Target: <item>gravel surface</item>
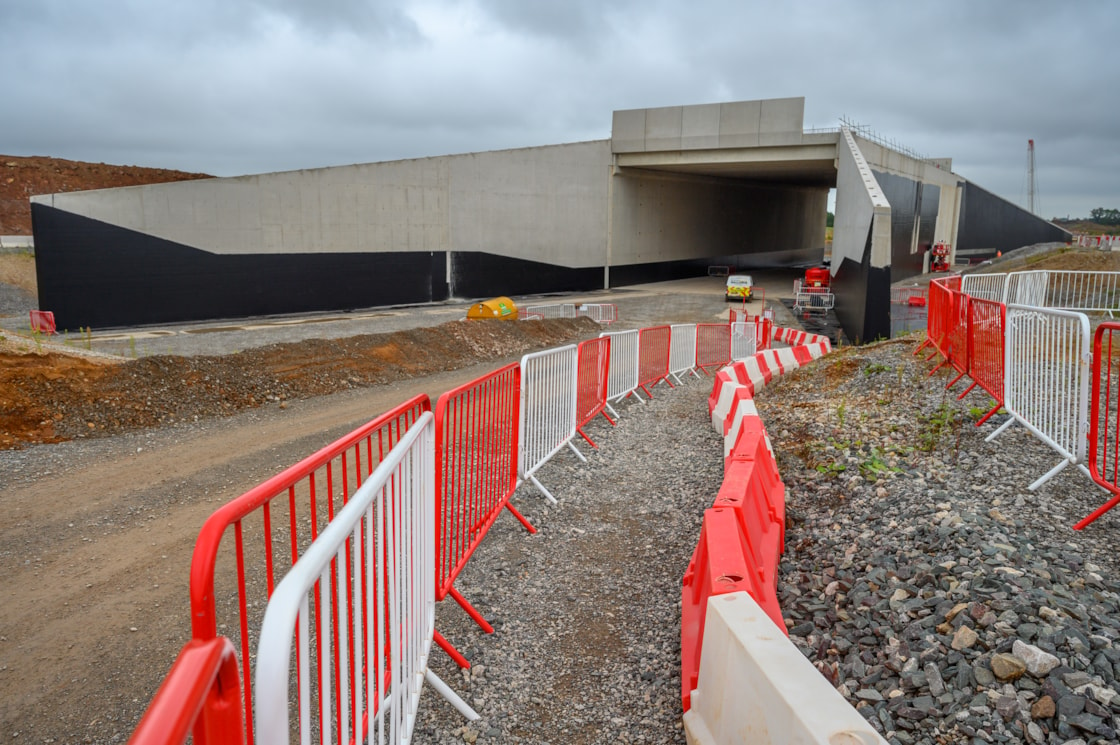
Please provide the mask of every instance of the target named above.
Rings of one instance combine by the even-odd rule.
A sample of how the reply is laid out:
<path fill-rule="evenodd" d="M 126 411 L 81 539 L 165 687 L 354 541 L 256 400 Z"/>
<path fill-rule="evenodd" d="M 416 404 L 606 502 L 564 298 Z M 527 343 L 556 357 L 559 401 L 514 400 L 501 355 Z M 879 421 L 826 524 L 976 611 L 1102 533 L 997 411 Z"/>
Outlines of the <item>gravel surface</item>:
<path fill-rule="evenodd" d="M 1069 527 L 1106 499 L 1085 476 L 1072 467 L 1033 494 L 1026 486 L 1061 459 L 1020 427 L 1014 427 L 990 445 L 983 440 L 1005 417 L 997 416 L 978 429 L 973 420 L 987 408 L 987 396 L 973 392 L 963 403 L 942 392 L 947 373 L 926 377 L 933 364 L 911 355 L 913 339 L 837 353 L 764 389 L 758 400 L 788 491 L 787 549 L 781 565 L 780 599 L 793 642 L 892 743 L 1005 742 L 1053 743 L 1116 742 L 1120 719 L 1120 586 L 1113 542 L 1119 515 L 1108 515 L 1081 533 Z"/>
<path fill-rule="evenodd" d="M 432 651 L 432 668 L 480 712 L 482 722 L 468 724 L 430 688 L 423 693 L 416 742 L 615 743 L 683 743 L 680 695 L 680 584 L 698 535 L 703 510 L 710 505 L 722 478 L 720 439 L 710 427 L 705 405 L 710 380 L 693 380 L 671 391 L 664 385 L 656 386 L 652 403 L 624 405 L 617 428 L 612 428 L 600 417 L 588 432 L 601 448 L 582 466 L 570 452 L 560 452 L 538 475 L 561 504 L 550 508 L 532 486 L 522 486 L 513 499 L 540 531 L 530 536 L 509 514 L 501 517 L 469 562 L 455 586 L 495 625 L 496 633 L 487 637 L 450 599 L 437 606 L 437 627 L 473 661 L 470 673 L 460 672 L 441 650 Z"/>

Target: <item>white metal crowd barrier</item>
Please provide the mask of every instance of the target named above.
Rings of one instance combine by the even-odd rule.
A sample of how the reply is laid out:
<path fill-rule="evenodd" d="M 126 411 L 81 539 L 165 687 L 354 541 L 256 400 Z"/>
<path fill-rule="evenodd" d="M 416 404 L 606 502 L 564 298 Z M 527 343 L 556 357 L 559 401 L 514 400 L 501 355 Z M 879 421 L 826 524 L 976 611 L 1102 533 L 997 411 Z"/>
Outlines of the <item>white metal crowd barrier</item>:
<path fill-rule="evenodd" d="M 606 407 L 618 418 L 618 413 L 610 404 L 631 395 L 637 388 L 639 379 L 639 332 L 635 330 L 616 332 L 605 332 L 599 335 L 611 337 L 607 400 Z"/>
<path fill-rule="evenodd" d="M 520 427 L 518 449 L 518 481 L 529 480 L 553 505 L 558 502 L 535 476 L 536 471 L 567 444 L 584 463 L 585 458 L 572 443 L 577 427 L 578 354 L 576 344 L 524 355 L 521 360 Z"/>
<path fill-rule="evenodd" d="M 1048 278 L 1046 271 L 1030 271 L 1009 273 L 1002 301 L 1008 305 L 1014 304 L 1041 308 L 1047 307 L 1046 299 Z"/>
<path fill-rule="evenodd" d="M 1000 273 L 977 274 L 963 275 L 961 282 L 961 292 L 971 297 L 996 302 L 1003 302 L 1007 281 L 1008 274 Z"/>
<path fill-rule="evenodd" d="M 577 318 L 576 306 L 572 303 L 564 303 L 562 304 L 548 304 L 525 306 L 521 310 L 519 316 L 528 318 L 531 317 L 547 319 L 564 318 Z"/>
<path fill-rule="evenodd" d="M 757 345 L 757 330 L 755 322 L 733 322 L 731 326 L 731 357 L 732 361 L 742 360 L 752 356 L 756 353 Z"/>
<path fill-rule="evenodd" d="M 826 312 L 834 307 L 835 297 L 832 292 L 826 289 L 819 291 L 815 290 L 799 290 L 795 295 L 794 311 L 799 312 Z"/>
<path fill-rule="evenodd" d="M 1091 354 L 1089 321 L 1083 313 L 1016 305 L 1008 305 L 1006 322 L 1004 406 L 1012 416 L 985 440 L 991 441 L 1017 421 L 1063 457 L 1062 461 L 1028 487 L 1034 491 L 1069 465 L 1076 465 L 1087 472 L 1084 465 L 1088 429 L 1089 373 Z"/>
<path fill-rule="evenodd" d="M 696 324 L 672 324 L 671 328 L 669 374 L 679 383 L 683 382 L 680 376 L 689 373 L 696 377 L 700 375 L 695 371 L 696 357 Z"/>
<path fill-rule="evenodd" d="M 618 320 L 617 306 L 614 304 L 582 304 L 577 309 L 577 315 L 589 317 L 603 325 L 610 325 Z"/>
<path fill-rule="evenodd" d="M 313 730 L 322 742 L 409 743 L 412 734 L 419 698 L 425 680 L 470 721 L 480 717 L 427 666 L 434 635 L 435 575 L 434 417 L 429 411 L 419 418 L 275 588 L 266 609 L 258 645 L 255 718 L 260 743 L 288 743 L 290 732 L 289 709 L 291 650 L 296 633 L 300 742 L 310 744 Z M 332 608 L 352 608 L 354 613 L 342 612 L 332 618 Z M 332 681 L 338 681 L 341 689 L 332 694 Z M 348 658 L 351 648 L 354 656 L 352 668 Z M 367 717 L 369 732 L 362 732 Z"/>
<path fill-rule="evenodd" d="M 1046 270 L 1047 280 L 1046 307 L 1087 312 L 1109 312 L 1120 311 L 1120 272 L 1053 270 Z"/>

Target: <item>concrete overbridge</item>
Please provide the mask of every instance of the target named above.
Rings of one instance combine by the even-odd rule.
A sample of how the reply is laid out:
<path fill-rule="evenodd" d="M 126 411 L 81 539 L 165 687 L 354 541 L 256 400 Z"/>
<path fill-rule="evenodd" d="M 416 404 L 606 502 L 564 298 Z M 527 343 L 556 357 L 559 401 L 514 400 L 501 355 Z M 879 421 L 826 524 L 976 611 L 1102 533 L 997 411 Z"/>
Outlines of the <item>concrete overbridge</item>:
<path fill-rule="evenodd" d="M 1069 234 L 953 174 L 949 159 L 918 159 L 844 129 L 821 131 L 803 129 L 804 98 L 777 99 L 614 111 L 610 139 L 537 147 L 32 197 L 40 307 L 52 310 L 60 328 L 99 327 L 357 308 L 473 297 L 585 290 L 703 274 L 709 264 L 756 266 L 819 262 L 823 256 L 829 191 L 836 188 L 836 212 L 831 267 L 839 317 L 850 339 L 866 340 L 889 334 L 889 283 L 924 271 L 928 245 L 940 240 L 974 258 L 1038 242 L 1067 240 Z"/>

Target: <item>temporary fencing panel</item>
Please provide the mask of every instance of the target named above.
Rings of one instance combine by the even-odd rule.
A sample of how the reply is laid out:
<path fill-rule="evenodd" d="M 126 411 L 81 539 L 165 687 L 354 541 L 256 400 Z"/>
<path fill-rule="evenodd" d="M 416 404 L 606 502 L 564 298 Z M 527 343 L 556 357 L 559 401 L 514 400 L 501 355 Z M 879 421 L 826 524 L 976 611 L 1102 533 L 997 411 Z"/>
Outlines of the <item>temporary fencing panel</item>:
<path fill-rule="evenodd" d="M 695 370 L 697 329 L 696 324 L 673 324 L 671 330 L 669 373 L 678 383 L 683 382 L 680 376 L 686 373 L 690 373 L 694 376 L 699 377 Z"/>
<path fill-rule="evenodd" d="M 1070 464 L 1081 464 L 1085 459 L 1088 418 L 1089 366 L 1089 326 L 1087 317 L 1080 313 L 1012 305 L 1007 308 L 1005 355 L 1005 408 L 1014 417 L 986 438 L 992 440 L 1017 420 L 1063 457 L 1063 461 L 1029 486 L 1031 490 L 1036 489 Z"/>
<path fill-rule="evenodd" d="M 427 395 L 417 396 L 350 433 L 215 511 L 202 527 L 193 552 L 190 578 L 192 638 L 203 642 L 217 638 L 217 582 L 234 584 L 239 618 L 223 625 L 239 649 L 243 675 L 242 690 L 246 743 L 254 743 L 252 704 L 253 646 L 249 631 L 258 629 L 260 616 L 283 568 L 284 558 L 277 566 L 276 557 L 286 557 L 289 566 L 294 565 L 308 545 L 319 535 L 319 525 L 329 521 L 410 427 L 431 407 Z M 228 539 L 219 572 L 219 548 L 228 532 L 232 534 L 232 548 Z M 458 654 L 437 635 L 437 642 L 454 657 Z M 259 513 L 261 523 L 246 518 Z M 349 687 L 353 690 L 354 672 L 351 668 Z M 461 656 L 455 657 L 460 664 L 467 664 Z"/>
<path fill-rule="evenodd" d="M 608 336 L 582 341 L 578 346 L 577 395 L 577 432 L 593 447 L 597 447 L 583 429 L 595 416 L 602 413 L 613 425 L 613 421 L 603 412 L 607 402 L 611 340 Z"/>
<path fill-rule="evenodd" d="M 465 716 L 474 721 L 480 717 L 427 668 L 434 632 L 435 601 L 434 548 L 434 422 L 431 413 L 424 413 L 316 539 L 275 589 L 264 616 L 258 648 L 256 682 L 256 726 L 262 743 L 288 743 L 291 732 L 289 718 L 289 682 L 294 633 L 296 650 L 299 741 L 309 743 L 315 733 L 320 743 L 376 742 L 409 743 L 425 678 Z"/>
<path fill-rule="evenodd" d="M 1089 312 L 1109 312 L 1120 311 L 1120 272 L 1052 270 L 1046 270 L 1047 280 L 1046 307 Z"/>
<path fill-rule="evenodd" d="M 1046 296 L 1047 298 L 1048 270 L 1011 273 L 1008 277 L 1003 302 L 1009 306 L 1013 304 L 1043 308 L 1047 307 Z"/>
<path fill-rule="evenodd" d="M 540 319 L 571 318 L 577 318 L 576 306 L 571 303 L 565 303 L 563 304 L 547 304 L 527 306 L 522 309 L 522 312 Z"/>
<path fill-rule="evenodd" d="M 244 742 L 240 684 L 236 652 L 231 642 L 224 636 L 204 641 L 192 640 L 184 646 L 129 740 L 130 745 L 181 745 L 192 734 L 195 745 L 240 745 Z"/>
<path fill-rule="evenodd" d="M 960 277 L 947 277 L 931 281 L 929 288 L 929 302 L 927 320 L 927 338 L 918 348 L 915 353 L 928 345 L 933 346 L 937 352 L 947 358 L 947 337 L 951 330 L 954 317 L 953 313 L 952 292 L 960 289 Z"/>
<path fill-rule="evenodd" d="M 519 479 L 528 480 L 554 505 L 557 501 L 535 476 L 536 471 L 567 444 L 581 460 L 586 460 L 571 443 L 577 428 L 577 346 L 567 346 L 525 355 L 521 361 L 521 385 L 519 451 Z"/>
<path fill-rule="evenodd" d="M 52 335 L 56 333 L 56 325 L 53 312 L 49 311 L 29 310 L 30 318 L 30 328 L 33 332 L 37 332 Z"/>
<path fill-rule="evenodd" d="M 1092 356 L 1089 429 L 1087 458 L 1090 475 L 1094 481 L 1112 495 L 1110 499 L 1079 522 L 1073 528 L 1081 530 L 1120 503 L 1120 362 L 1117 358 L 1120 354 L 1120 323 L 1105 323 L 1098 327 L 1094 336 Z"/>
<path fill-rule="evenodd" d="M 961 291 L 971 297 L 996 302 L 1002 302 L 1006 288 L 1008 275 L 1004 273 L 992 273 L 988 274 L 968 274 L 961 278 Z"/>
<path fill-rule="evenodd" d="M 816 312 L 825 313 L 834 308 L 835 297 L 831 291 L 826 288 L 814 289 L 807 289 L 803 289 L 795 294 L 794 311 L 808 313 Z"/>
<path fill-rule="evenodd" d="M 672 387 L 672 383 L 668 380 L 671 339 L 671 326 L 665 325 L 645 328 L 639 330 L 639 362 L 638 385 L 648 396 L 652 396 L 649 388 L 663 380 Z"/>
<path fill-rule="evenodd" d="M 617 321 L 618 317 L 617 308 L 616 304 L 582 304 L 577 309 L 577 315 L 589 317 L 603 325 L 609 325 Z"/>
<path fill-rule="evenodd" d="M 754 355 L 757 350 L 757 329 L 755 322 L 736 322 L 731 324 L 730 336 L 731 356 L 732 361 L 741 360 Z"/>
<path fill-rule="evenodd" d="M 891 303 L 899 305 L 923 307 L 928 304 L 928 288 L 924 287 L 902 287 L 900 288 L 892 288 L 891 293 Z"/>
<path fill-rule="evenodd" d="M 493 629 L 453 586 L 454 581 L 504 507 L 508 509 L 531 533 L 536 530 L 509 502 L 517 484 L 519 430 L 520 366 L 513 363 L 441 395 L 436 405 L 436 599 L 441 600 L 449 595 L 489 634 Z"/>
<path fill-rule="evenodd" d="M 950 387 L 967 374 L 969 367 L 968 350 L 968 327 L 969 297 L 960 291 L 950 290 L 948 301 L 948 314 L 949 320 L 945 335 L 943 352 L 945 356 L 944 364 L 950 364 L 959 374 L 947 384 L 946 388 Z M 942 366 L 934 367 L 934 372 Z"/>
<path fill-rule="evenodd" d="M 729 324 L 697 324 L 696 331 L 696 367 L 706 373 L 708 368 L 721 367 L 731 362 L 731 328 Z"/>
<path fill-rule="evenodd" d="M 630 395 L 638 387 L 639 375 L 639 332 L 634 330 L 619 332 L 605 332 L 599 336 L 610 338 L 610 353 L 607 401 L 606 408 L 617 416 L 617 412 L 610 406 L 610 402 L 618 401 Z"/>
<path fill-rule="evenodd" d="M 995 405 L 975 425 L 980 426 L 1004 405 L 1004 380 L 1006 309 L 1003 303 L 971 297 L 968 302 L 968 373 L 973 382 L 958 398 L 962 398 L 977 384 L 995 400 Z"/>

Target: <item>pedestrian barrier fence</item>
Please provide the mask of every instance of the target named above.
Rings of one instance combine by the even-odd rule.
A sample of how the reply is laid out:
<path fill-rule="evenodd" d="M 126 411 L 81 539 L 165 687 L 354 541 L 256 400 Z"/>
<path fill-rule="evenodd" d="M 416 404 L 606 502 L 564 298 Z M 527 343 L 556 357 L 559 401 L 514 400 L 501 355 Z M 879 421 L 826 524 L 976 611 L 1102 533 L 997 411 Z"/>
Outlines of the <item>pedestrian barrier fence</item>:
<path fill-rule="evenodd" d="M 611 402 L 617 402 L 629 396 L 637 389 L 639 382 L 639 330 L 617 332 L 605 332 L 599 336 L 610 338 L 609 373 L 606 409 L 617 418 L 619 414 L 610 406 Z"/>
<path fill-rule="evenodd" d="M 571 441 L 577 429 L 578 359 L 577 346 L 569 345 L 523 356 L 521 362 L 521 387 L 519 445 L 519 480 L 528 480 L 554 505 L 557 501 L 538 479 L 535 474 L 547 461 L 566 445 L 572 449 L 582 462 L 587 461 Z"/>
<path fill-rule="evenodd" d="M 577 318 L 576 306 L 572 303 L 563 303 L 561 304 L 546 304 L 526 306 L 522 309 L 523 314 L 538 319 Z"/>
<path fill-rule="evenodd" d="M 577 316 L 586 316 L 591 318 L 602 325 L 608 325 L 612 324 L 618 320 L 617 306 L 614 304 L 582 304 L 577 309 Z"/>
<path fill-rule="evenodd" d="M 1047 296 L 1048 272 L 1044 271 L 1015 272 L 1008 276 L 1003 301 L 1006 305 L 1015 304 L 1042 308 L 1047 307 Z"/>
<path fill-rule="evenodd" d="M 252 718 L 253 634 L 260 626 L 261 614 L 286 561 L 288 568 L 296 563 L 303 551 L 318 537 L 320 525 L 328 522 L 413 424 L 431 408 L 427 395 L 413 398 L 346 435 L 216 510 L 202 527 L 193 552 L 190 579 L 192 639 L 207 643 L 217 638 L 218 623 L 217 598 L 236 597 L 237 617 L 224 624 L 239 652 L 242 668 L 242 715 L 245 743 L 255 743 Z M 437 635 L 437 643 L 452 655 L 458 654 Z M 349 688 L 354 689 L 354 673 L 350 670 Z"/>
<path fill-rule="evenodd" d="M 949 316 L 944 338 L 944 345 L 942 351 L 946 358 L 930 372 L 931 377 L 942 365 L 950 364 L 959 374 L 946 385 L 947 390 L 968 373 L 969 365 L 968 353 L 969 349 L 967 336 L 969 308 L 969 297 L 958 290 L 948 290 L 947 308 L 943 309 Z"/>
<path fill-rule="evenodd" d="M 731 329 L 730 324 L 697 324 L 696 331 L 696 368 L 705 373 L 711 368 L 721 367 L 731 362 Z"/>
<path fill-rule="evenodd" d="M 1120 272 L 1054 270 L 1014 273 L 1022 281 L 1025 275 L 1034 275 L 1039 278 L 1033 280 L 1037 285 L 1045 284 L 1044 302 L 1038 304 L 1046 307 L 1094 313 L 1109 313 L 1120 311 Z"/>
<path fill-rule="evenodd" d="M 35 310 L 30 310 L 30 329 L 34 332 L 44 333 L 50 335 L 56 334 L 56 326 L 53 312 L 49 311 Z"/>
<path fill-rule="evenodd" d="M 915 355 L 927 346 L 933 346 L 935 350 L 934 354 L 939 353 L 944 357 L 948 357 L 947 350 L 947 341 L 953 319 L 952 292 L 960 290 L 961 277 L 952 276 L 933 280 L 929 284 L 929 302 L 927 314 L 927 337 L 915 351 Z"/>
<path fill-rule="evenodd" d="M 1003 302 L 1007 285 L 1008 274 L 1002 273 L 981 274 L 975 273 L 962 276 L 960 291 L 974 299 L 982 299 L 995 302 Z"/>
<path fill-rule="evenodd" d="M 708 265 L 708 276 L 727 277 L 730 273 L 731 267 L 727 265 Z"/>
<path fill-rule="evenodd" d="M 129 740 L 130 745 L 169 745 L 183 743 L 192 735 L 195 743 L 212 745 L 244 743 L 240 684 L 236 652 L 230 640 L 223 636 L 204 641 L 192 639 L 184 646 Z"/>
<path fill-rule="evenodd" d="M 535 532 L 533 526 L 509 501 L 517 485 L 519 437 L 520 366 L 514 362 L 445 393 L 438 399 L 435 416 L 436 438 L 435 462 L 436 482 L 436 601 L 450 595 L 487 634 L 494 629 L 453 586 L 455 580 L 503 509 L 508 509 L 529 532 Z"/>
<path fill-rule="evenodd" d="M 805 288 L 795 293 L 794 312 L 811 313 L 815 312 L 824 313 L 833 309 L 835 297 L 831 291 L 826 288 Z"/>
<path fill-rule="evenodd" d="M 583 429 L 596 415 L 602 414 L 613 426 L 614 422 L 604 411 L 607 400 L 611 341 L 609 337 L 600 337 L 581 342 L 578 346 L 577 391 L 577 433 L 593 447 L 598 448 Z"/>
<path fill-rule="evenodd" d="M 1001 408 L 1004 402 L 1004 380 L 1006 308 L 1001 302 L 972 297 L 967 299 L 968 315 L 967 324 L 968 374 L 973 382 L 958 396 L 958 400 L 964 398 L 977 384 L 994 399 L 995 404 L 974 426 L 980 426 Z"/>
<path fill-rule="evenodd" d="M 1111 495 L 1103 505 L 1073 526 L 1079 531 L 1120 503 L 1120 358 L 1120 323 L 1108 322 L 1098 326 L 1094 335 L 1092 357 L 1089 426 L 1087 460 L 1091 479 Z"/>
<path fill-rule="evenodd" d="M 434 419 L 429 411 L 419 418 L 316 539 L 277 586 L 266 608 L 258 645 L 256 683 L 256 729 L 262 743 L 288 743 L 291 732 L 289 702 L 292 645 L 295 635 L 299 739 L 308 744 L 316 733 L 320 743 L 338 742 L 405 743 L 410 742 L 423 681 L 428 680 L 460 713 L 474 721 L 479 717 L 427 667 L 434 632 L 435 601 L 434 548 Z"/>
<path fill-rule="evenodd" d="M 681 376 L 689 373 L 696 377 L 700 376 L 695 372 L 697 329 L 696 324 L 673 324 L 671 328 L 669 371 L 670 376 L 679 383 L 683 383 Z"/>
<path fill-rule="evenodd" d="M 671 342 L 671 327 L 667 325 L 642 328 L 639 332 L 639 358 L 638 385 L 648 396 L 653 397 L 649 389 L 663 380 L 672 388 L 672 382 L 668 380 Z"/>
<path fill-rule="evenodd" d="M 1088 318 L 1081 313 L 1009 304 L 1007 308 L 1005 355 L 1005 407 L 1012 417 L 985 439 L 991 441 L 1017 421 L 1061 455 L 1063 460 L 1028 487 L 1033 491 L 1071 464 L 1084 466 L 1089 421 L 1088 410 L 1090 350 Z"/>
<path fill-rule="evenodd" d="M 928 303 L 928 288 L 924 287 L 902 287 L 898 288 L 892 288 L 891 295 L 891 304 L 919 307 L 925 307 Z"/>
<path fill-rule="evenodd" d="M 758 330 L 755 322 L 736 322 L 731 324 L 730 344 L 732 361 L 742 360 L 755 354 L 757 350 L 757 336 Z"/>

